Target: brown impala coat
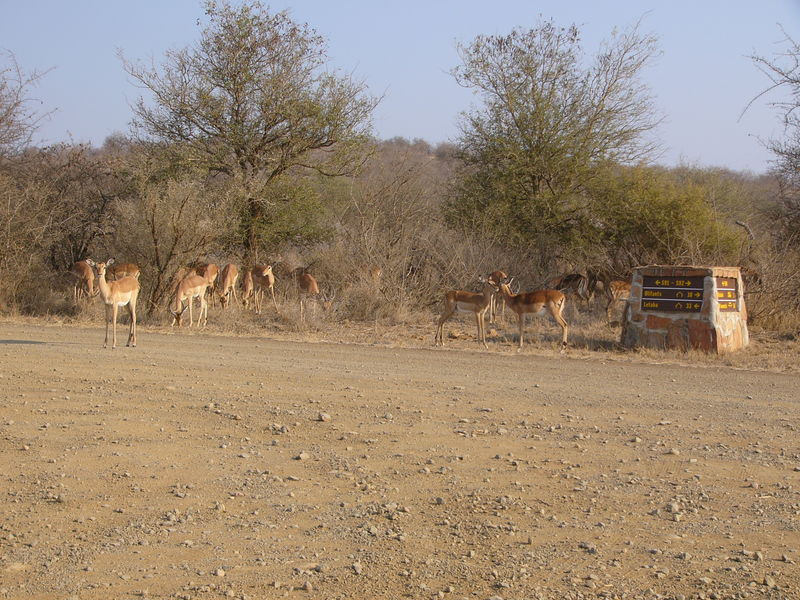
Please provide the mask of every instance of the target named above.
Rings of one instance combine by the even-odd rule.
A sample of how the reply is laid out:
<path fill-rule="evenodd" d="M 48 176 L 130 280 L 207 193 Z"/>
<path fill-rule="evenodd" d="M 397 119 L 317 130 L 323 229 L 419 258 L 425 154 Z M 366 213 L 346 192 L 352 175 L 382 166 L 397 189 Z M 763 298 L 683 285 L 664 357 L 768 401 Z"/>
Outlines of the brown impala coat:
<path fill-rule="evenodd" d="M 116 324 L 119 306 L 126 306 L 130 316 L 130 324 L 129 337 L 126 345 L 136 347 L 136 304 L 140 288 L 139 282 L 136 278 L 128 276 L 112 282 L 106 281 L 106 268 L 113 263 L 115 259 L 111 258 L 107 262 L 95 263 L 87 258 L 86 262 L 91 265 L 96 266 L 98 274 L 98 283 L 100 295 L 106 307 L 106 326 L 104 347 L 107 347 L 109 322 L 113 320 L 113 332 L 112 349 L 116 348 Z"/>
<path fill-rule="evenodd" d="M 548 289 L 516 294 L 511 293 L 508 283 L 503 283 L 500 287 L 506 303 L 518 316 L 519 326 L 519 349 L 523 347 L 523 336 L 525 321 L 525 315 L 529 313 L 539 315 L 545 308 L 562 328 L 562 344 L 561 353 L 565 350 L 567 344 L 568 326 L 562 315 L 565 303 L 565 296 L 561 291 Z"/>
<path fill-rule="evenodd" d="M 484 317 L 490 305 L 491 300 L 497 289 L 496 285 L 486 280 L 481 280 L 483 287 L 481 294 L 459 290 L 452 290 L 445 293 L 443 310 L 438 321 L 434 341 L 435 345 L 443 345 L 443 324 L 456 312 L 474 313 L 478 330 L 478 337 L 483 346 L 488 349 L 486 341 Z"/>
<path fill-rule="evenodd" d="M 605 288 L 605 295 L 608 301 L 606 307 L 607 319 L 610 324 L 612 318 L 610 317 L 612 308 L 617 302 L 629 299 L 631 290 L 631 286 L 630 282 L 618 280 L 611 280 Z"/>
<path fill-rule="evenodd" d="M 260 314 L 263 303 L 264 290 L 269 290 L 271 295 L 276 312 L 278 310 L 274 291 L 275 277 L 271 265 L 255 265 L 251 272 L 256 312 Z"/>
<path fill-rule="evenodd" d="M 91 298 L 96 295 L 97 291 L 94 286 L 95 282 L 95 275 L 90 264 L 91 261 L 83 260 L 74 263 L 69 271 L 75 277 L 75 282 L 73 292 L 73 297 L 76 305 L 81 298 L 87 297 Z"/>
<path fill-rule="evenodd" d="M 208 308 L 206 298 L 206 292 L 210 284 L 207 278 L 199 275 L 190 275 L 179 282 L 175 290 L 172 306 L 170 310 L 174 317 L 172 325 L 182 326 L 182 316 L 188 307 L 190 318 L 189 326 L 193 326 L 193 299 L 196 297 L 200 299 L 200 312 L 198 320 L 198 325 L 206 325 Z M 183 305 L 188 299 L 188 306 Z"/>
<path fill-rule="evenodd" d="M 239 274 L 238 267 L 230 263 L 224 266 L 219 276 L 219 283 L 218 290 L 220 298 L 220 302 L 223 309 L 227 308 L 232 297 L 236 301 L 236 284 Z"/>

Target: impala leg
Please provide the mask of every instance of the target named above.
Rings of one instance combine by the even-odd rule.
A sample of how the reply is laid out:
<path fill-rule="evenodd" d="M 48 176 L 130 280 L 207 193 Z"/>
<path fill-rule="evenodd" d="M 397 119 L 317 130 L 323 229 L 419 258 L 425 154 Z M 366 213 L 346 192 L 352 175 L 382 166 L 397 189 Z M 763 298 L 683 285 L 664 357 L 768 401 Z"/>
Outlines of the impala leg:
<path fill-rule="evenodd" d="M 477 329 L 478 329 L 478 339 L 479 343 L 482 343 L 484 347 L 488 349 L 488 346 L 486 345 L 484 331 L 484 325 L 483 321 L 485 314 L 483 311 L 476 311 L 475 313 Z"/>
<path fill-rule="evenodd" d="M 109 323 L 111 316 L 111 307 L 108 305 L 106 305 L 105 310 L 105 337 L 103 347 L 107 348 L 109 328 Z"/>
<path fill-rule="evenodd" d="M 193 297 L 190 296 L 188 300 L 189 304 L 189 308 L 190 320 L 189 327 L 193 326 Z"/>
<path fill-rule="evenodd" d="M 451 310 L 446 306 L 444 311 L 438 320 L 436 333 L 435 340 L 435 345 L 443 346 L 443 325 L 450 317 L 454 311 Z"/>
<path fill-rule="evenodd" d="M 525 320 L 525 313 L 519 313 L 518 318 L 519 316 L 519 350 L 523 349 L 523 336 Z"/>
<path fill-rule="evenodd" d="M 276 312 L 279 312 L 278 309 L 275 297 L 274 291 L 274 287 L 270 285 L 270 289 L 273 302 Z"/>
<path fill-rule="evenodd" d="M 112 310 L 113 319 L 112 332 L 112 349 L 115 349 L 117 340 L 116 333 L 116 327 L 118 311 L 118 305 L 114 302 Z"/>
<path fill-rule="evenodd" d="M 553 316 L 562 329 L 562 341 L 561 348 L 560 352 L 563 353 L 567 346 L 568 333 L 569 327 L 566 321 L 563 317 L 559 312 L 554 312 Z"/>
<path fill-rule="evenodd" d="M 207 323 L 208 304 L 204 296 L 201 299 L 201 303 L 200 316 L 198 321 L 198 325 L 200 324 L 200 320 L 202 320 L 202 327 L 206 327 Z"/>
<path fill-rule="evenodd" d="M 606 310 L 607 322 L 610 326 L 611 317 L 610 319 L 610 311 L 613 300 L 609 300 L 606 306 Z"/>
<path fill-rule="evenodd" d="M 128 310 L 130 317 L 131 321 L 128 341 L 127 346 L 131 346 L 136 347 L 136 311 L 135 302 L 133 301 L 128 303 Z"/>

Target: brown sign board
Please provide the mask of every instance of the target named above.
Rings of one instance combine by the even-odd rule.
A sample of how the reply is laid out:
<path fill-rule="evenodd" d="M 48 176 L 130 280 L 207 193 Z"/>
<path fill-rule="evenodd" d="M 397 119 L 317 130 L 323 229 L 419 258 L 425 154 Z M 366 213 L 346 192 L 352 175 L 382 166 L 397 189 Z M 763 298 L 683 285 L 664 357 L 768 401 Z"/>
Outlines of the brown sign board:
<path fill-rule="evenodd" d="M 669 299 L 665 300 L 655 299 L 647 299 L 643 298 L 641 302 L 641 310 L 646 311 L 675 312 L 700 312 L 702 307 L 702 300 L 694 301 Z"/>
<path fill-rule="evenodd" d="M 737 278 L 731 278 L 715 277 L 717 289 L 722 289 L 737 290 Z"/>
<path fill-rule="evenodd" d="M 641 310 L 646 311 L 673 312 L 701 312 L 705 277 L 663 277 L 643 276 Z"/>
<path fill-rule="evenodd" d="M 669 288 L 698 290 L 703 292 L 705 276 L 689 277 L 663 277 L 643 276 L 643 289 L 653 288 L 658 289 Z"/>
<path fill-rule="evenodd" d="M 676 312 L 701 312 L 703 302 L 705 277 L 663 277 L 643 276 L 641 311 Z M 716 291 L 716 299 L 720 312 L 734 312 L 739 310 L 737 280 L 736 278 L 715 277 Z"/>
<path fill-rule="evenodd" d="M 692 300 L 702 301 L 703 295 L 703 290 L 676 288 L 670 288 L 648 289 L 644 288 L 642 294 L 643 299 L 657 299 Z"/>
<path fill-rule="evenodd" d="M 738 301 L 737 278 L 731 278 L 715 277 L 715 282 L 717 290 L 717 299 L 720 312 L 735 312 L 739 310 Z"/>

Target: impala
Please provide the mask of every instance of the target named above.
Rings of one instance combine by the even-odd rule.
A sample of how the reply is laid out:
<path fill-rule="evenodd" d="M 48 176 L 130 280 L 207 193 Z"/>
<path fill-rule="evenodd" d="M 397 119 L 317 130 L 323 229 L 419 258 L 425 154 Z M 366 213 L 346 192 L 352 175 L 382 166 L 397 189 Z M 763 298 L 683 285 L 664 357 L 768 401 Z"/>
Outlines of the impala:
<path fill-rule="evenodd" d="M 203 327 L 207 322 L 207 317 L 208 307 L 206 299 L 206 294 L 209 284 L 208 280 L 204 277 L 199 275 L 189 275 L 179 282 L 175 289 L 173 302 L 174 310 L 170 307 L 170 311 L 174 317 L 172 325 L 182 326 L 182 316 L 188 307 L 189 311 L 190 319 L 189 327 L 193 326 L 193 298 L 199 298 L 200 302 L 200 312 L 198 320 L 198 326 L 202 323 Z M 188 301 L 187 305 L 184 305 L 184 301 Z"/>
<path fill-rule="evenodd" d="M 601 291 L 605 295 L 610 283 L 613 279 L 610 269 L 600 267 L 587 268 L 587 294 L 590 301 Z"/>
<path fill-rule="evenodd" d="M 238 268 L 233 264 L 228 263 L 222 270 L 219 276 L 220 283 L 219 288 L 220 304 L 224 310 L 230 303 L 231 296 L 236 301 L 236 284 L 239 273 Z"/>
<path fill-rule="evenodd" d="M 496 270 L 489 274 L 488 278 L 487 278 L 490 283 L 496 286 L 496 291 L 491 297 L 488 314 L 490 322 L 495 322 L 497 312 L 497 308 L 499 303 L 504 316 L 504 304 L 500 303 L 502 297 L 499 288 L 500 283 L 506 280 L 508 277 L 506 273 L 500 270 Z"/>
<path fill-rule="evenodd" d="M 629 298 L 631 290 L 631 286 L 630 282 L 618 280 L 612 280 L 605 286 L 605 295 L 608 301 L 606 307 L 607 321 L 611 324 L 611 318 L 610 316 L 612 308 L 617 302 L 626 300 Z"/>
<path fill-rule="evenodd" d="M 489 307 L 492 298 L 498 289 L 497 285 L 486 279 L 480 277 L 479 281 L 483 284 L 482 293 L 476 293 L 459 290 L 452 290 L 445 293 L 443 311 L 438 320 L 434 343 L 436 345 L 443 345 L 443 325 L 455 312 L 475 313 L 479 341 L 488 349 L 486 341 L 484 317 Z"/>
<path fill-rule="evenodd" d="M 70 269 L 70 273 L 74 276 L 75 280 L 73 291 L 73 296 L 76 306 L 80 300 L 85 297 L 91 298 L 96 295 L 99 291 L 94 289 L 95 276 L 91 266 L 91 259 L 75 262 Z"/>
<path fill-rule="evenodd" d="M 304 318 L 304 303 L 306 298 L 312 298 L 316 299 L 320 292 L 318 284 L 315 278 L 310 273 L 300 273 L 295 276 L 295 280 L 298 288 L 300 303 L 300 308 L 301 322 Z"/>
<path fill-rule="evenodd" d="M 216 284 L 219 273 L 219 267 L 213 263 L 205 263 L 196 266 L 195 269 L 196 274 L 205 278 L 208 282 L 207 295 L 211 298 L 212 304 L 214 301 L 214 293 L 216 288 Z"/>
<path fill-rule="evenodd" d="M 553 289 L 558 290 L 567 295 L 573 295 L 586 302 L 588 307 L 589 300 L 588 279 L 585 275 L 578 273 L 570 273 L 557 278 L 551 281 L 549 285 Z"/>
<path fill-rule="evenodd" d="M 274 290 L 275 278 L 271 265 L 257 265 L 253 267 L 251 274 L 254 294 L 256 313 L 261 313 L 261 310 L 263 302 L 264 290 L 267 289 L 270 291 L 276 312 L 278 311 Z"/>
<path fill-rule="evenodd" d="M 254 283 L 251 269 L 245 269 L 242 280 L 242 301 L 245 308 L 249 307 L 250 300 L 254 298 Z"/>
<path fill-rule="evenodd" d="M 140 269 L 135 263 L 115 263 L 107 270 L 107 274 L 112 276 L 113 280 L 118 280 L 124 277 L 129 276 L 133 277 L 138 280 L 140 275 Z"/>
<path fill-rule="evenodd" d="M 140 288 L 138 280 L 133 277 L 124 277 L 111 283 L 106 280 L 106 270 L 115 260 L 112 258 L 105 262 L 96 263 L 90 259 L 86 260 L 87 264 L 97 267 L 99 292 L 105 306 L 105 318 L 106 322 L 104 348 L 107 347 L 108 337 L 109 321 L 113 321 L 113 330 L 112 349 L 116 348 L 116 324 L 119 306 L 126 306 L 130 316 L 130 328 L 127 346 L 136 346 L 136 304 Z"/>
<path fill-rule="evenodd" d="M 564 352 L 567 344 L 568 326 L 562 315 L 565 303 L 565 297 L 563 293 L 557 290 L 547 289 L 517 294 L 511 292 L 509 283 L 505 282 L 500 284 L 500 289 L 508 306 L 518 315 L 519 327 L 519 350 L 523 348 L 523 337 L 526 314 L 540 315 L 545 308 L 562 329 L 562 345 L 561 352 Z"/>

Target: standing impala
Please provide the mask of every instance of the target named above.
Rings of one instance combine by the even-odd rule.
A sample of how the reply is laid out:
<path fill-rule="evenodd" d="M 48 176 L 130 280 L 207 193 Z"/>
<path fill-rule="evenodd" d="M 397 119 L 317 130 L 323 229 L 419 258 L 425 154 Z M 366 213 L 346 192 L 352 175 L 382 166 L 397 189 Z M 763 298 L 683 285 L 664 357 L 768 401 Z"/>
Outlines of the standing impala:
<path fill-rule="evenodd" d="M 196 274 L 205 278 L 208 282 L 207 294 L 211 299 L 213 305 L 214 301 L 217 279 L 220 271 L 218 265 L 211 263 L 206 263 L 195 266 L 195 272 Z"/>
<path fill-rule="evenodd" d="M 79 302 L 79 300 L 85 297 L 92 298 L 100 290 L 95 290 L 94 286 L 95 280 L 95 276 L 91 266 L 92 262 L 90 259 L 76 262 L 71 267 L 70 272 L 75 279 L 73 291 L 73 296 L 76 306 Z"/>
<path fill-rule="evenodd" d="M 301 321 L 304 320 L 304 304 L 306 298 L 310 298 L 315 299 L 319 296 L 320 292 L 318 284 L 315 278 L 310 273 L 300 273 L 295 275 L 295 280 L 298 288 L 300 305 L 300 313 Z"/>
<path fill-rule="evenodd" d="M 565 351 L 567 345 L 568 325 L 561 314 L 565 304 L 565 296 L 561 291 L 548 289 L 516 294 L 511 292 L 509 283 L 505 282 L 500 284 L 500 289 L 508 306 L 518 315 L 519 327 L 519 350 L 523 348 L 523 336 L 526 314 L 530 313 L 538 316 L 545 308 L 562 329 L 562 344 L 561 353 Z"/>
<path fill-rule="evenodd" d="M 489 282 L 496 286 L 496 291 L 491 297 L 488 314 L 489 314 L 489 322 L 495 322 L 497 313 L 498 303 L 500 306 L 504 316 L 504 304 L 501 303 L 502 296 L 499 289 L 499 284 L 507 279 L 508 277 L 506 273 L 500 270 L 496 270 L 489 274 L 488 279 Z"/>
<path fill-rule="evenodd" d="M 219 288 L 220 304 L 224 310 L 230 303 L 231 296 L 236 301 L 236 284 L 239 273 L 238 268 L 233 264 L 228 263 L 222 270 L 219 276 Z"/>
<path fill-rule="evenodd" d="M 486 341 L 484 317 L 490 305 L 492 297 L 497 291 L 497 285 L 481 277 L 479 281 L 484 285 L 481 293 L 476 293 L 459 290 L 448 291 L 445 296 L 443 311 L 438 321 L 434 341 L 435 345 L 443 345 L 443 324 L 456 312 L 475 313 L 479 340 L 487 350 L 488 348 Z"/>
<path fill-rule="evenodd" d="M 249 308 L 249 304 L 252 299 L 254 299 L 254 285 L 252 273 L 252 270 L 245 268 L 242 280 L 242 302 L 245 308 L 245 309 Z"/>
<path fill-rule="evenodd" d="M 271 265 L 255 265 L 251 272 L 254 289 L 254 296 L 256 313 L 260 313 L 263 302 L 264 290 L 267 289 L 270 291 L 276 312 L 278 311 L 277 304 L 275 299 L 274 288 L 275 278 Z"/>
<path fill-rule="evenodd" d="M 114 280 L 118 280 L 124 277 L 129 276 L 136 278 L 138 280 L 140 276 L 140 269 L 135 263 L 114 263 L 107 271 L 107 275 L 110 275 Z"/>
<path fill-rule="evenodd" d="M 130 328 L 127 346 L 136 346 L 136 304 L 140 288 L 139 282 L 136 278 L 128 276 L 109 283 L 106 279 L 106 267 L 114 263 L 113 258 L 105 262 L 96 263 L 89 259 L 85 260 L 88 264 L 97 267 L 99 292 L 105 305 L 105 317 L 106 323 L 104 348 L 107 347 L 108 337 L 109 321 L 113 321 L 113 332 L 112 349 L 116 348 L 116 324 L 119 306 L 127 306 L 130 317 Z"/>
<path fill-rule="evenodd" d="M 560 291 L 566 295 L 574 296 L 584 301 L 588 307 L 589 301 L 588 284 L 588 280 L 586 276 L 580 273 L 569 273 L 551 280 L 548 284 L 550 288 Z"/>
<path fill-rule="evenodd" d="M 626 300 L 629 298 L 631 290 L 631 286 L 630 282 L 618 280 L 611 280 L 605 288 L 605 294 L 608 301 L 606 308 L 607 320 L 610 325 L 611 323 L 611 312 L 613 307 L 617 302 Z"/>
<path fill-rule="evenodd" d="M 190 318 L 189 326 L 193 326 L 193 314 L 192 304 L 195 297 L 200 298 L 200 314 L 198 320 L 198 326 L 207 324 L 207 314 L 208 310 L 206 298 L 206 292 L 210 284 L 207 278 L 199 275 L 189 275 L 179 282 L 175 289 L 172 305 L 175 309 L 169 308 L 174 317 L 172 325 L 182 326 L 182 316 L 188 307 Z M 184 301 L 188 301 L 187 306 L 184 305 Z"/>

